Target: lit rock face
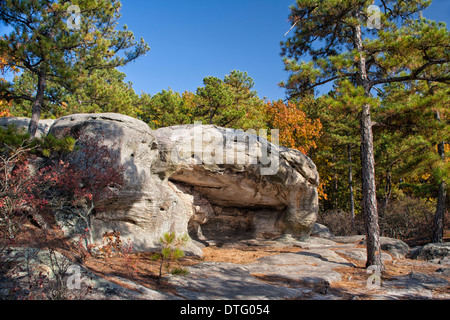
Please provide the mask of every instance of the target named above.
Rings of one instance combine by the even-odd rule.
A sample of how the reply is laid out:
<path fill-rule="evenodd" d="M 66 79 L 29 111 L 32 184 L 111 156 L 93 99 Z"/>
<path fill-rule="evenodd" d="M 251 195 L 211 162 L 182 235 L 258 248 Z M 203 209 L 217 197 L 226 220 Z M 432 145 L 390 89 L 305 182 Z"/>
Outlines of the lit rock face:
<path fill-rule="evenodd" d="M 283 235 L 290 235 L 297 238 L 308 237 L 315 223 L 318 210 L 317 188 L 319 184 L 319 177 L 314 163 L 299 151 L 275 146 L 266 140 L 251 133 L 211 126 L 185 125 L 152 130 L 142 121 L 120 114 L 77 114 L 52 121 L 50 128 L 43 129 L 43 134 L 49 132 L 58 137 L 69 134 L 79 137 L 78 145 L 83 146 L 82 139 L 87 136 L 98 137 L 117 157 L 125 169 L 125 184 L 118 194 L 97 205 L 103 209 L 94 213 L 93 226 L 96 240 L 100 241 L 103 233 L 115 230 L 120 231 L 123 237 L 132 240 L 136 250 L 148 250 L 156 247 L 160 236 L 165 232 L 172 231 L 180 234 L 189 232 L 192 238 L 202 241 L 229 238 L 276 238 Z M 192 241 L 186 250 L 199 254 L 199 248 Z M 13 122 L 17 119 L 26 126 L 24 119 L 10 118 L 0 124 Z"/>

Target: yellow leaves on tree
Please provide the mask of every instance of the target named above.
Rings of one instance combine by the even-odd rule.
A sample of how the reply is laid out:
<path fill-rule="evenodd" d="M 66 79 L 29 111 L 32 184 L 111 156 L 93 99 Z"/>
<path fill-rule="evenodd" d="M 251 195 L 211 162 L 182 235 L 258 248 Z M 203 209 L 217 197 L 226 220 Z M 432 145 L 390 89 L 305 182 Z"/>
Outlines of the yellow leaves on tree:
<path fill-rule="evenodd" d="M 10 112 L 11 106 L 11 102 L 3 101 L 5 100 L 0 100 L 0 117 L 8 117 L 12 116 Z M 0 84 L 6 81 L 3 77 L 4 77 L 5 73 L 5 71 L 9 66 L 7 59 L 3 56 L 0 56 Z M 17 68 L 13 67 L 11 67 L 12 71 L 15 73 L 17 72 Z"/>
<path fill-rule="evenodd" d="M 10 113 L 11 103 L 6 102 L 2 100 L 0 100 L 0 118 L 6 117 L 10 117 L 13 115 Z"/>
<path fill-rule="evenodd" d="M 308 118 L 306 114 L 302 109 L 302 103 L 297 103 L 289 102 L 286 104 L 280 100 L 275 102 L 268 102 L 266 106 L 266 113 L 269 125 L 271 129 L 278 129 L 279 131 L 280 144 L 287 147 L 299 150 L 305 154 L 312 148 L 317 148 L 315 140 L 321 133 L 322 125 L 319 119 L 315 120 Z"/>

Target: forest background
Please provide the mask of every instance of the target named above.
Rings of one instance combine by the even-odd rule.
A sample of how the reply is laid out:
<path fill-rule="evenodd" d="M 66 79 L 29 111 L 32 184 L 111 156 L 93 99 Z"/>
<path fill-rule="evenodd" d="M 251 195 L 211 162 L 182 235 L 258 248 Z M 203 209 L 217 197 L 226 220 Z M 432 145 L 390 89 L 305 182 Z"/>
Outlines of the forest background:
<path fill-rule="evenodd" d="M 244 70 L 230 70 L 228 74 L 205 77 L 196 90 L 173 91 L 170 87 L 153 94 L 143 92 L 137 94 L 124 71 L 131 61 L 137 69 L 143 58 L 152 59 L 152 52 L 144 40 L 136 41 L 133 32 L 121 24 L 121 13 L 130 3 L 114 1 L 60 1 L 0 1 L 5 9 L 0 15 L 6 33 L 0 35 L 0 117 L 33 117 L 39 111 L 39 118 L 57 118 L 74 113 L 115 112 L 141 119 L 153 129 L 201 121 L 206 124 L 245 130 L 254 129 L 280 130 L 280 144 L 303 152 L 315 162 L 321 176 L 319 221 L 327 225 L 336 234 L 364 233 L 362 160 L 360 126 L 361 105 L 370 103 L 375 167 L 374 177 L 381 235 L 404 239 L 431 239 L 435 217 L 442 206 L 448 215 L 449 200 L 446 196 L 450 172 L 450 137 L 449 60 L 450 37 L 446 24 L 426 19 L 422 12 L 434 4 L 430 1 L 379 1 L 381 28 L 369 28 L 371 14 L 367 13 L 355 23 L 353 15 L 345 9 L 352 6 L 352 1 L 323 1 L 320 7 L 309 1 L 298 1 L 286 10 L 286 35 L 280 34 L 282 63 L 289 78 L 285 81 L 273 80 L 285 93 L 284 98 L 271 100 L 258 94 L 254 79 Z M 367 95 L 349 70 L 358 66 L 361 60 L 356 51 L 339 39 L 346 36 L 346 30 L 335 27 L 339 17 L 348 25 L 361 24 L 366 35 L 365 56 L 369 63 L 369 77 L 384 79 L 402 79 L 376 83 L 372 94 Z M 329 24 L 332 32 L 320 35 L 314 33 L 322 21 L 310 25 L 300 17 L 313 19 L 311 6 L 318 7 L 330 17 L 341 15 Z M 65 27 L 68 18 L 67 9 L 72 3 L 81 6 L 81 30 L 70 30 Z M 362 8 L 367 8 L 373 1 L 357 1 Z M 313 36 L 322 37 L 322 42 L 313 44 Z M 62 28 L 64 32 L 56 34 L 50 28 Z M 20 17 L 30 17 L 29 26 L 23 21 Z M 239 30 L 250 38 L 255 36 L 245 30 Z M 176 36 L 167 42 L 179 41 Z"/>

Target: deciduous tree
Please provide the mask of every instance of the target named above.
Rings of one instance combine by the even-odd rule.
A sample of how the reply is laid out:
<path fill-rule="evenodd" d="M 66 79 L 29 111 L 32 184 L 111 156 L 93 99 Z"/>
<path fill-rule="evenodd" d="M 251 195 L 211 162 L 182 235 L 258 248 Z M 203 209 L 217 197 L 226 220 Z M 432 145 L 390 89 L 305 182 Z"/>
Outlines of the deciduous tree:
<path fill-rule="evenodd" d="M 287 147 L 300 150 L 306 155 L 309 153 L 310 149 L 317 147 L 316 142 L 317 137 L 320 135 L 322 127 L 320 120 L 311 120 L 302 109 L 302 104 L 289 101 L 286 105 L 282 100 L 273 102 L 268 102 L 266 110 L 268 124 L 269 128 L 278 129 L 279 131 L 280 143 Z"/>

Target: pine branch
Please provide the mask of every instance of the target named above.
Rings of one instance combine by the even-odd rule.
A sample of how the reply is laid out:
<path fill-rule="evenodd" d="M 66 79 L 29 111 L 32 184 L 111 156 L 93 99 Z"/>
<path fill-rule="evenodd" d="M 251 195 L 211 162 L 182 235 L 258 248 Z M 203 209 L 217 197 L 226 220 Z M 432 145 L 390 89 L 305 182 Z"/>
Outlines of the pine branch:
<path fill-rule="evenodd" d="M 391 83 L 396 82 L 412 81 L 413 80 L 430 81 L 448 83 L 450 80 L 450 76 L 446 75 L 437 77 L 419 77 L 420 74 L 429 66 L 442 64 L 450 62 L 450 60 L 444 59 L 440 59 L 442 60 L 429 61 L 423 65 L 419 68 L 410 73 L 409 75 L 396 77 L 391 77 L 383 79 L 371 81 L 372 86 L 374 85 Z"/>

